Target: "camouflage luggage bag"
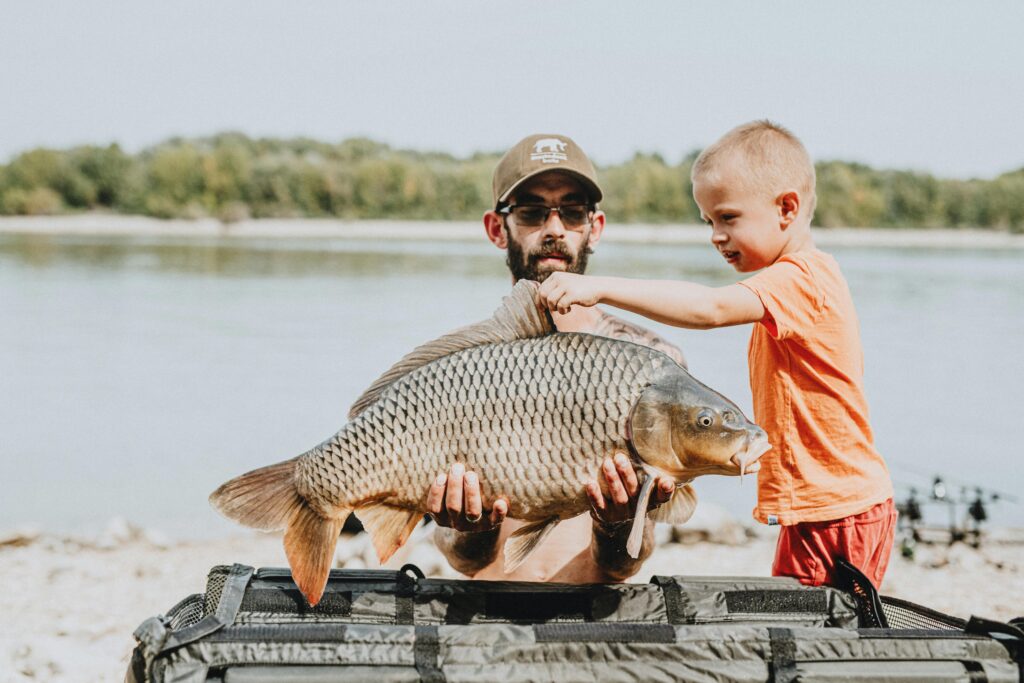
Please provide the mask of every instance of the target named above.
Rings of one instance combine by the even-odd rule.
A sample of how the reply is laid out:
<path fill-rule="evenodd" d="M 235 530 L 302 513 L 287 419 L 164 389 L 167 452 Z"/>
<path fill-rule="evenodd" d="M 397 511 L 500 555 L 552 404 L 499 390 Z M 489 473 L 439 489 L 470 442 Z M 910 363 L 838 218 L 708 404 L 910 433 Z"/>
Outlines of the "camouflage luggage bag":
<path fill-rule="evenodd" d="M 901 601 L 880 598 L 854 569 L 846 590 L 806 587 L 791 579 L 708 577 L 656 577 L 648 584 L 574 585 L 425 579 L 418 570 L 333 570 L 321 603 L 310 609 L 285 569 L 259 569 L 236 565 L 212 568 L 205 593 L 190 596 L 163 615 L 146 620 L 136 631 L 137 643 L 126 679 L 130 683 L 221 681 L 227 683 L 322 681 L 426 681 L 473 682 L 560 681 L 1021 681 L 1022 634 L 1014 625 L 974 620 L 969 623 Z"/>

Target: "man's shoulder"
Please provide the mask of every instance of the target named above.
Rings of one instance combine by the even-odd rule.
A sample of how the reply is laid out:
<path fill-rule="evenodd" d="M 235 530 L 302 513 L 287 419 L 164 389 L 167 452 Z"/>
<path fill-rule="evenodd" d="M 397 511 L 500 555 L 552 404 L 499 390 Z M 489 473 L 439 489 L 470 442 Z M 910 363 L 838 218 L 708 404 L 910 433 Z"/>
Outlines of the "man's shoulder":
<path fill-rule="evenodd" d="M 643 345 L 666 354 L 685 368 L 686 362 L 682 352 L 677 346 L 665 340 L 651 330 L 600 310 L 600 315 L 590 332 L 596 335 L 627 341 Z"/>

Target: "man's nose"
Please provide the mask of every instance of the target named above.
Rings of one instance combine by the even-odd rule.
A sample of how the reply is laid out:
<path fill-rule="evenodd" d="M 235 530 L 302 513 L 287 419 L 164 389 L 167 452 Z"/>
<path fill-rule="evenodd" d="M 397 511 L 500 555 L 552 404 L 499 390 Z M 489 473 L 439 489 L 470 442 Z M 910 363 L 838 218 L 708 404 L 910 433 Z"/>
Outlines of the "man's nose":
<path fill-rule="evenodd" d="M 543 235 L 560 238 L 564 236 L 566 232 L 565 227 L 561 219 L 560 213 L 556 211 L 549 211 L 548 216 L 543 227 Z"/>

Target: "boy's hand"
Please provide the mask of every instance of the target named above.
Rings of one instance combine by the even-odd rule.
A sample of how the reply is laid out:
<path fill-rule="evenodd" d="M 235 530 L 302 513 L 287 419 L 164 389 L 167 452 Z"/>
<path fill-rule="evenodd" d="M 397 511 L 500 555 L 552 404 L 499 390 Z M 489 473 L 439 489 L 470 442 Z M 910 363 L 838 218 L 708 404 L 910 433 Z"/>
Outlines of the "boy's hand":
<path fill-rule="evenodd" d="M 619 452 L 614 459 L 606 457 L 602 464 L 601 475 L 605 481 L 608 493 L 606 498 L 598 482 L 592 481 L 586 485 L 586 490 L 591 503 L 593 517 L 605 525 L 629 520 L 636 516 L 636 506 L 640 485 L 634 469 L 628 457 Z M 652 509 L 668 501 L 674 492 L 675 485 L 669 478 L 658 477 L 650 497 L 648 509 Z"/>
<path fill-rule="evenodd" d="M 573 305 L 592 306 L 600 302 L 601 294 L 599 288 L 600 282 L 599 278 L 563 272 L 552 272 L 541 285 L 539 291 L 539 300 L 544 307 L 562 314 L 568 313 Z"/>

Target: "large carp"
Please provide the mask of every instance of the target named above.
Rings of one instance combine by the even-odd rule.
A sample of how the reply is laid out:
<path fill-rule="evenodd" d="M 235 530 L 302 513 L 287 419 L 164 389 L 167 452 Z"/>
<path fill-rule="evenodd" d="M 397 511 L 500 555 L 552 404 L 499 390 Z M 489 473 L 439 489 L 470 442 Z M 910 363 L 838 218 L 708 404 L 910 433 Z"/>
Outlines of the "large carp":
<path fill-rule="evenodd" d="M 465 327 L 415 349 L 378 379 L 352 406 L 347 424 L 332 437 L 298 457 L 245 474 L 222 485 L 209 498 L 218 511 L 241 524 L 263 530 L 285 529 L 284 546 L 297 585 L 312 605 L 320 601 L 341 529 L 349 513 L 354 511 L 370 534 L 382 564 L 404 543 L 424 514 L 429 485 L 455 461 L 478 473 L 485 513 L 499 496 L 508 499 L 508 516 L 530 522 L 512 535 L 504 546 L 506 571 L 514 569 L 558 522 L 589 510 L 585 484 L 598 478 L 602 459 L 617 452 L 629 452 L 642 483 L 628 551 L 637 557 L 652 485 L 658 474 L 671 478 L 678 485 L 670 500 L 650 513 L 655 520 L 681 524 L 691 516 L 697 499 L 688 482 L 703 474 L 739 474 L 757 470 L 756 459 L 769 448 L 764 431 L 748 421 L 733 403 L 699 382 L 664 353 L 634 343 L 586 334 L 556 332 L 548 313 L 536 304 L 537 283 L 520 281 L 491 319 Z"/>

